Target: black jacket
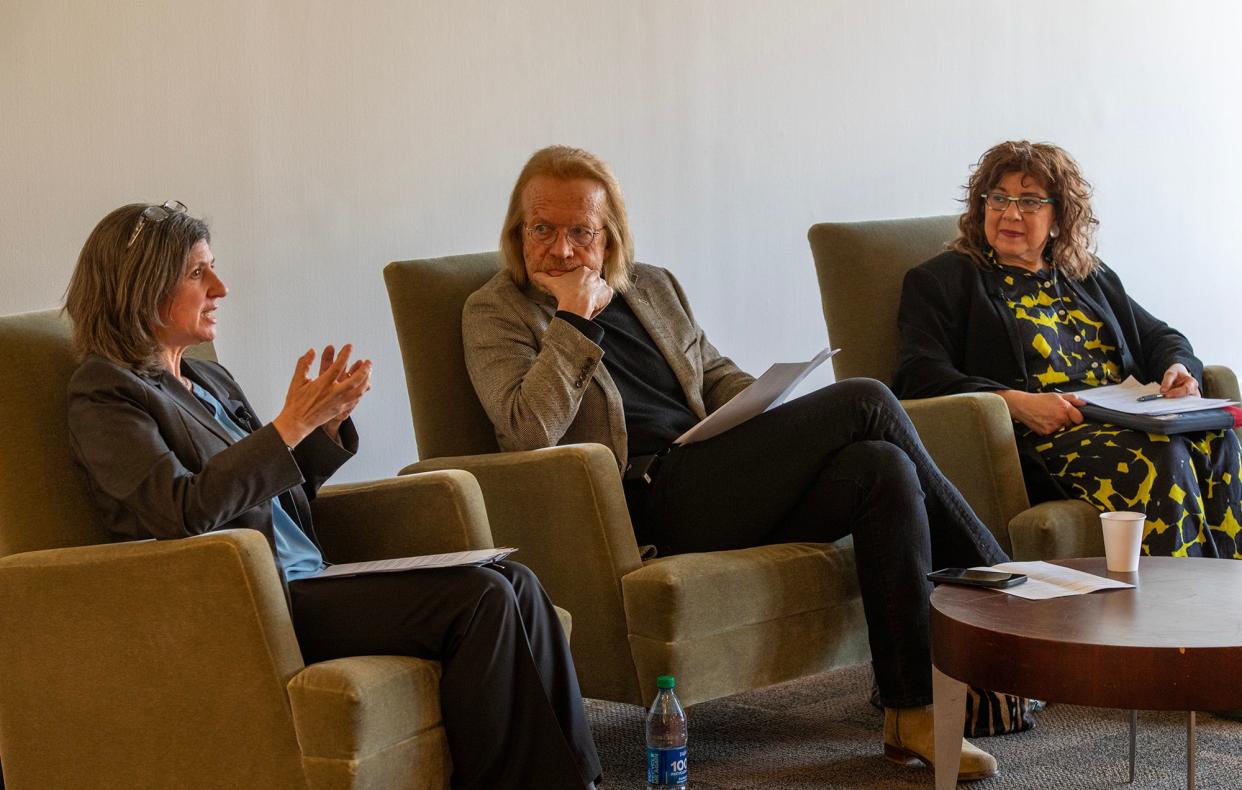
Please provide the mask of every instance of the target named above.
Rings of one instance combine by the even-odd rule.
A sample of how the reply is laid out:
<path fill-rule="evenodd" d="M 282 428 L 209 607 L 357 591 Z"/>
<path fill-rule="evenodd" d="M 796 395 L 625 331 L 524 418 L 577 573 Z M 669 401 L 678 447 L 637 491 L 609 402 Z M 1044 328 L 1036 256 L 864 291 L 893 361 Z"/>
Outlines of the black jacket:
<path fill-rule="evenodd" d="M 102 512 L 105 524 L 119 539 L 178 538 L 221 529 L 248 528 L 263 533 L 274 547 L 271 498 L 280 495 L 283 507 L 316 544 L 309 503 L 322 483 L 357 450 L 357 435 L 349 419 L 341 426 L 342 447 L 318 429 L 289 452 L 273 425 L 261 425 L 237 383 L 224 368 L 214 363 L 183 358 L 181 373 L 212 393 L 248 435 L 235 443 L 200 402 L 167 371 L 158 376 L 145 376 L 92 354 L 74 373 L 68 388 L 68 421 L 74 454 L 86 470 L 92 493 Z"/>
<path fill-rule="evenodd" d="M 898 317 L 900 345 L 892 389 L 901 398 L 920 398 L 950 394 L 1011 389 L 1035 391 L 1038 383 L 1027 373 L 1017 323 L 992 279 L 964 253 L 945 252 L 909 271 L 905 277 Z M 1203 367 L 1185 336 L 1147 312 L 1127 295 L 1117 275 L 1103 264 L 1081 283 L 1065 278 L 1062 285 L 1077 299 L 1088 305 L 1105 323 L 1109 333 L 1117 342 L 1122 364 L 1122 377 L 1132 375 L 1141 381 L 1159 381 L 1170 365 L 1181 362 L 1202 385 Z M 1048 472 L 1032 444 L 1019 437 L 1018 443 L 1028 494 L 1033 503 L 1069 497 Z"/>

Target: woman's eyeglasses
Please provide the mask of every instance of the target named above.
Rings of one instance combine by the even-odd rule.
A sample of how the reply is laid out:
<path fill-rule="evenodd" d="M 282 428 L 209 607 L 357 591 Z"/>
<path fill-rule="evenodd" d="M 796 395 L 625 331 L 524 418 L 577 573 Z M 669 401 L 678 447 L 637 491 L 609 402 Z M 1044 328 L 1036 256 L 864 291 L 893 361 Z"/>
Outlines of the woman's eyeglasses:
<path fill-rule="evenodd" d="M 991 192 L 981 196 L 989 208 L 995 211 L 1005 211 L 1012 202 L 1016 204 L 1021 213 L 1033 213 L 1037 212 L 1046 204 L 1056 203 L 1054 198 L 1042 198 L 1034 196 L 1024 196 L 1014 197 L 998 192 Z"/>
<path fill-rule="evenodd" d="M 144 209 L 130 236 L 126 246 L 126 250 L 131 249 L 147 222 L 156 223 L 161 222 L 174 214 L 185 213 L 188 208 L 178 200 L 170 200 L 158 206 L 153 205 Z"/>

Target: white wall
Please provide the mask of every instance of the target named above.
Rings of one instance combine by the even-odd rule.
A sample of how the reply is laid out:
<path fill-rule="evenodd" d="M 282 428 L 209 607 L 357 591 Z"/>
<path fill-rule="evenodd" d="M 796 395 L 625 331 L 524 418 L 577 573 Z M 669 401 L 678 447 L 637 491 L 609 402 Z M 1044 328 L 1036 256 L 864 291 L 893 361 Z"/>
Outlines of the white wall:
<path fill-rule="evenodd" d="M 375 389 L 357 412 L 366 451 L 346 468 L 343 480 L 387 475 L 416 456 L 402 373 L 380 272 L 388 260 L 493 249 L 511 182 L 530 151 L 555 141 L 587 147 L 611 162 L 626 190 L 640 259 L 675 269 L 715 343 L 749 369 L 810 354 L 826 341 L 805 231 L 814 222 L 954 212 L 969 166 L 991 144 L 1013 136 L 1055 141 L 1074 153 L 1096 186 L 1101 252 L 1144 305 L 1188 333 L 1205 360 L 1242 368 L 1237 325 L 1242 53 L 1238 5 L 1231 2 L 1040 2 L 863 0 L 640 2 L 327 2 L 216 0 L 210 3 L 2 0 L 0 15 L 0 313 L 57 306 L 83 239 L 100 216 L 123 202 L 180 199 L 212 222 L 219 268 L 232 290 L 223 308 L 219 351 L 264 414 L 278 411 L 294 358 L 309 345 L 350 340 L 377 361 Z"/>

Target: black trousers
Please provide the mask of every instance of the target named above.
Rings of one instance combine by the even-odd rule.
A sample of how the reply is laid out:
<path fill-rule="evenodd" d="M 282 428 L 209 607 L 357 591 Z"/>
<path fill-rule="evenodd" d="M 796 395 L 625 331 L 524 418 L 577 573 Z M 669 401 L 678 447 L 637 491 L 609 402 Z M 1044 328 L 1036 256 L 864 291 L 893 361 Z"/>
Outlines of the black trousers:
<path fill-rule="evenodd" d="M 928 572 L 937 567 L 991 565 L 1008 559 L 992 535 L 932 461 L 900 404 L 884 385 L 871 379 L 848 379 L 782 405 L 710 440 L 673 448 L 662 461 L 648 487 L 627 483 L 627 498 L 640 542 L 655 543 L 663 554 L 732 549 L 783 542 L 830 541 L 852 534 L 875 674 L 882 699 L 887 707 L 910 707 L 931 703 Z"/>
<path fill-rule="evenodd" d="M 290 582 L 289 587 L 294 627 L 307 662 L 357 655 L 402 655 L 442 661 L 440 689 L 443 719 L 453 766 L 452 786 L 466 788 L 582 788 L 600 776 L 600 765 L 587 721 L 571 656 L 557 615 L 534 573 L 519 563 L 505 562 L 483 567 L 465 567 Z"/>

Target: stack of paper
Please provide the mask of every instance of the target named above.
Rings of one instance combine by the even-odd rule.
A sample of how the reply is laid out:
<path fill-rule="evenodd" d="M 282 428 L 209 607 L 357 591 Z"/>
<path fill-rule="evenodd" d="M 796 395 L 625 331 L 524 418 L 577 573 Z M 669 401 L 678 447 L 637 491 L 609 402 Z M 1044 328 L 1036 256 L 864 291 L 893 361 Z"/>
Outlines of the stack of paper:
<path fill-rule="evenodd" d="M 1142 401 L 1137 400 L 1142 396 L 1159 394 L 1160 386 L 1158 382 L 1142 384 L 1131 376 L 1119 384 L 1092 388 L 1071 393 L 1082 400 L 1100 407 L 1130 414 L 1155 416 L 1212 409 L 1235 404 L 1227 399 L 1211 399 L 1195 396 L 1172 398 L 1159 398 Z"/>

